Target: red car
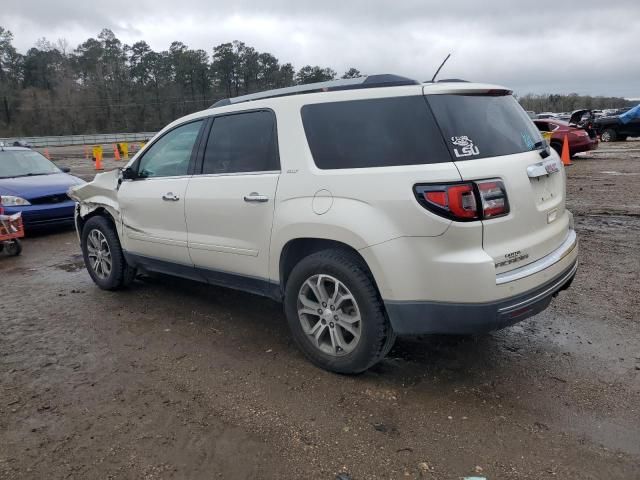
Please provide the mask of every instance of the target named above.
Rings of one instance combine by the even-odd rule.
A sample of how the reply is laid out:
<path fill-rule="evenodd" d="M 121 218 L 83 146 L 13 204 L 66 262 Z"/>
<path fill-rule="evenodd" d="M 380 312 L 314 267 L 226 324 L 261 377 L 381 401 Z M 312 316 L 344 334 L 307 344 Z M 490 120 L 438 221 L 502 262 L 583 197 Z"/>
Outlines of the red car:
<path fill-rule="evenodd" d="M 551 138 L 550 145 L 561 155 L 565 135 L 567 136 L 569 145 L 570 156 L 574 156 L 577 153 L 584 152 L 596 149 L 598 145 L 598 141 L 597 137 L 593 131 L 590 132 L 583 128 L 578 127 L 556 119 L 535 119 L 533 121 L 541 132 L 553 132 Z"/>

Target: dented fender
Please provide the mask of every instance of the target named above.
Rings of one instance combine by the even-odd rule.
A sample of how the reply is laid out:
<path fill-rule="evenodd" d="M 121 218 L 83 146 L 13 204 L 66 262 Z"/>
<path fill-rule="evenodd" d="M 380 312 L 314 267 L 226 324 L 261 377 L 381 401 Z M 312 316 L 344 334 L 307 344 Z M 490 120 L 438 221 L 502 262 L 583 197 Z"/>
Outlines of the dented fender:
<path fill-rule="evenodd" d="M 84 218 L 99 208 L 105 209 L 113 218 L 119 235 L 121 232 L 121 221 L 120 210 L 117 196 L 121 178 L 120 174 L 120 170 L 116 169 L 108 172 L 97 174 L 93 181 L 84 184 L 71 187 L 67 193 L 73 200 L 77 202 L 76 217 Z M 76 219 L 76 228 L 77 226 L 77 218 Z"/>

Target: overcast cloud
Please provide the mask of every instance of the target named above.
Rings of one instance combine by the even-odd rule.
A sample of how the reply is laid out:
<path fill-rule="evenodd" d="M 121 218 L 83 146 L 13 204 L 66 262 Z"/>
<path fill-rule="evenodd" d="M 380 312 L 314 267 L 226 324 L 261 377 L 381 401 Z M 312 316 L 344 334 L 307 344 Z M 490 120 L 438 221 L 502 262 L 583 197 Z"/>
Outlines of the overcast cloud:
<path fill-rule="evenodd" d="M 421 80 L 429 79 L 447 53 L 454 54 L 441 74 L 441 78 L 460 78 L 504 84 L 519 93 L 575 93 L 640 98 L 640 0 L 592 0 L 541 2 L 513 0 L 456 0 L 442 1 L 398 0 L 264 0 L 215 1 L 211 0 L 113 0 L 109 1 L 33 0 L 3 0 L 0 10 L 0 24 L 14 33 L 14 44 L 23 53 L 41 36 L 53 41 L 61 37 L 66 38 L 72 48 L 89 37 L 95 37 L 103 27 L 109 28 L 126 44 L 145 39 L 155 50 L 164 50 L 176 39 L 193 48 L 202 48 L 210 54 L 214 45 L 236 39 L 273 54 L 282 62 L 292 62 L 297 69 L 307 64 L 328 66 L 341 73 L 352 65 L 365 73 L 398 73 Z"/>

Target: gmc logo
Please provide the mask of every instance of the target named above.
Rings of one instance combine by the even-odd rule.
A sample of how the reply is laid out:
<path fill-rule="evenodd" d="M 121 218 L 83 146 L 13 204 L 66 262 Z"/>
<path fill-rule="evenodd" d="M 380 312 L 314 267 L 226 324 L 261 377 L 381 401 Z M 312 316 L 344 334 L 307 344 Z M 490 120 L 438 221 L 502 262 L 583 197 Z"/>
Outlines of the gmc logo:
<path fill-rule="evenodd" d="M 545 163 L 545 169 L 548 174 L 555 173 L 559 171 L 559 168 L 556 162 Z"/>

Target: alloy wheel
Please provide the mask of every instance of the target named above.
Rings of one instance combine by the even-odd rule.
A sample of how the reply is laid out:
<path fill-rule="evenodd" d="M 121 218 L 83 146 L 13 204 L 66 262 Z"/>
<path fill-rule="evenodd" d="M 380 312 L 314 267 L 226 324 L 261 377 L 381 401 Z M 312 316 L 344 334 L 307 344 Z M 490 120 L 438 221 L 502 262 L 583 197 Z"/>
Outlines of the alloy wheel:
<path fill-rule="evenodd" d="M 105 236 L 99 229 L 92 229 L 87 237 L 87 248 L 90 265 L 95 274 L 101 279 L 105 279 L 110 276 L 112 269 L 112 261 L 111 252 Z"/>
<path fill-rule="evenodd" d="M 356 347 L 361 337 L 362 329 L 362 322 L 359 308 L 354 297 L 347 287 L 334 276 L 323 274 L 318 274 L 312 276 L 305 281 L 299 291 L 297 304 L 298 316 L 304 331 L 311 343 L 322 352 L 332 356 L 341 356 L 352 352 Z"/>

